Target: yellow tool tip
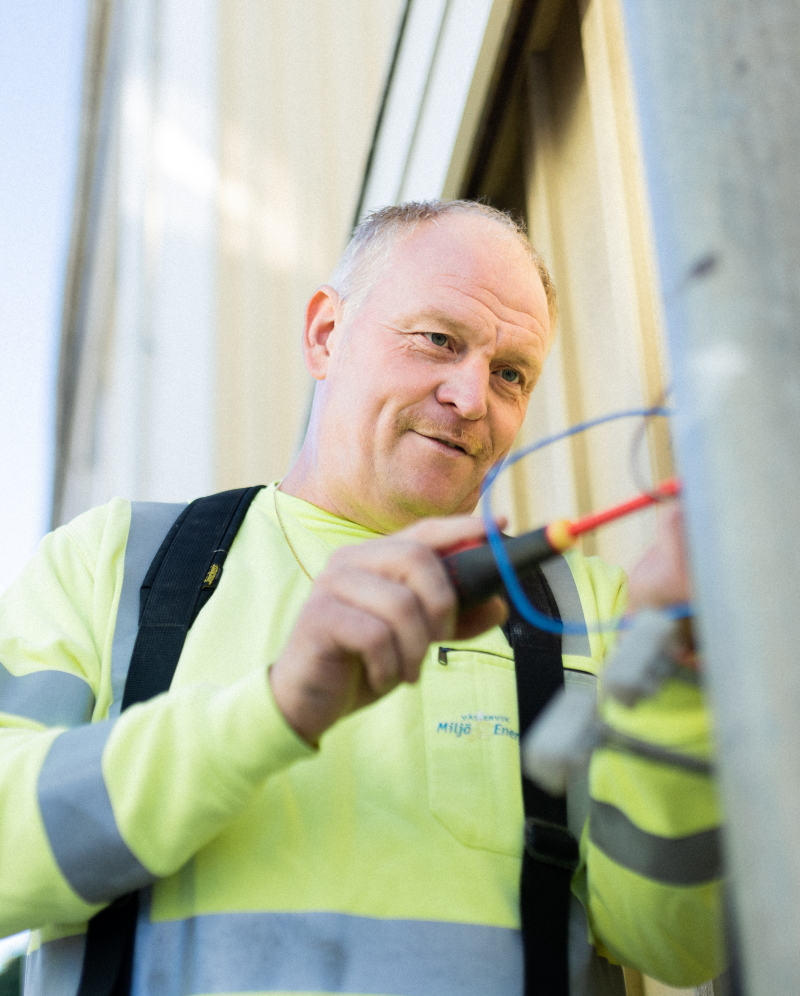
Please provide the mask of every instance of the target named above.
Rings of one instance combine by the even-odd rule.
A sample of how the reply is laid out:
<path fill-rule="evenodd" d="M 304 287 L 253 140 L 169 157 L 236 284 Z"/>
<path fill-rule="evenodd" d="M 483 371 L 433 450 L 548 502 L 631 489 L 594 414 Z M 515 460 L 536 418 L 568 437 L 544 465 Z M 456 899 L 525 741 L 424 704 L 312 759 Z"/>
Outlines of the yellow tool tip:
<path fill-rule="evenodd" d="M 569 520 L 561 519 L 549 523 L 546 527 L 545 534 L 548 542 L 555 551 L 562 552 L 572 547 L 576 542 L 576 537 L 573 536 L 570 530 L 571 524 Z"/>

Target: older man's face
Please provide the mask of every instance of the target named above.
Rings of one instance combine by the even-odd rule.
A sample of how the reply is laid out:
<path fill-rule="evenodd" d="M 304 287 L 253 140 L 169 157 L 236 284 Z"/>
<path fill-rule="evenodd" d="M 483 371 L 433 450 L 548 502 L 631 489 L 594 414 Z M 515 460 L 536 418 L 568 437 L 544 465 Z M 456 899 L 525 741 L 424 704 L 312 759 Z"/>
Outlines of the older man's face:
<path fill-rule="evenodd" d="M 351 516 L 387 532 L 425 515 L 470 512 L 478 501 L 480 484 L 490 467 L 510 450 L 551 342 L 547 301 L 540 278 L 524 251 L 493 222 L 465 215 L 452 215 L 425 224 L 394 250 L 386 273 L 373 286 L 361 308 L 346 317 L 332 336 L 317 454 L 338 508 L 349 508 Z"/>

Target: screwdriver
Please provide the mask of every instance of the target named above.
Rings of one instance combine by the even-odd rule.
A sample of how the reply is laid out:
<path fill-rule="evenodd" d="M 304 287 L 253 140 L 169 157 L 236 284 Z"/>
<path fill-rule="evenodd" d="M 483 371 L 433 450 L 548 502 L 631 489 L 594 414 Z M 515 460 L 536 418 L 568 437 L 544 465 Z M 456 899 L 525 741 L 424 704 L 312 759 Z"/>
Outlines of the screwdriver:
<path fill-rule="evenodd" d="M 531 572 L 536 565 L 561 554 L 575 544 L 581 535 L 638 510 L 680 494 L 681 484 L 676 478 L 670 478 L 653 490 L 639 495 L 625 502 L 573 521 L 560 519 L 517 537 L 503 537 L 502 542 L 507 555 L 516 572 L 522 577 Z M 442 559 L 462 609 L 474 606 L 503 591 L 503 582 L 489 543 L 473 541 L 450 550 Z"/>

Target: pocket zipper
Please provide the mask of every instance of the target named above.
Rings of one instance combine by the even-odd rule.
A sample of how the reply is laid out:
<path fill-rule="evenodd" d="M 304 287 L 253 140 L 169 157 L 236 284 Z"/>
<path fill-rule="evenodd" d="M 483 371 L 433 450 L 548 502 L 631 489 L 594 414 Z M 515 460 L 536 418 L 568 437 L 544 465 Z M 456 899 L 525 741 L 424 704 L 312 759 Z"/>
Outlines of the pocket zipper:
<path fill-rule="evenodd" d="M 509 660 L 501 655 L 491 651 L 466 649 L 440 646 L 438 652 L 438 663 L 445 666 L 448 666 L 447 654 L 450 652 L 465 652 L 479 654 L 483 654 L 505 660 Z"/>

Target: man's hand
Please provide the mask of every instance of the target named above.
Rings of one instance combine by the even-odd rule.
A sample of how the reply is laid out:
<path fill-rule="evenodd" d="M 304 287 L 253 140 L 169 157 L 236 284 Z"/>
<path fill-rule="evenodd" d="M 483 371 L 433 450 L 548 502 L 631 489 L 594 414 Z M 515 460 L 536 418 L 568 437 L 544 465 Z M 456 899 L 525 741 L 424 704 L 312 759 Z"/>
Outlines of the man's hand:
<path fill-rule="evenodd" d="M 663 512 L 659 520 L 656 543 L 650 547 L 630 572 L 628 586 L 630 611 L 635 612 L 645 608 L 661 608 L 678 603 L 691 601 L 692 593 L 685 542 L 682 510 L 679 504 Z M 678 662 L 689 667 L 698 667 L 700 662 L 697 655 L 691 618 L 679 619 L 674 656 Z"/>
<path fill-rule="evenodd" d="M 630 610 L 635 611 L 648 607 L 658 608 L 691 600 L 691 587 L 684 536 L 682 509 L 678 504 L 662 512 L 659 522 L 656 543 L 646 551 L 630 572 L 628 589 Z"/>
<path fill-rule="evenodd" d="M 291 727 L 308 742 L 313 743 L 337 720 L 385 695 L 401 682 L 416 682 L 428 646 L 435 641 L 469 638 L 505 620 L 506 608 L 499 596 L 459 615 L 455 595 L 438 554 L 462 542 L 486 537 L 481 520 L 466 516 L 423 520 L 397 534 L 336 550 L 315 583 L 282 655 L 269 672 L 276 703 Z"/>

